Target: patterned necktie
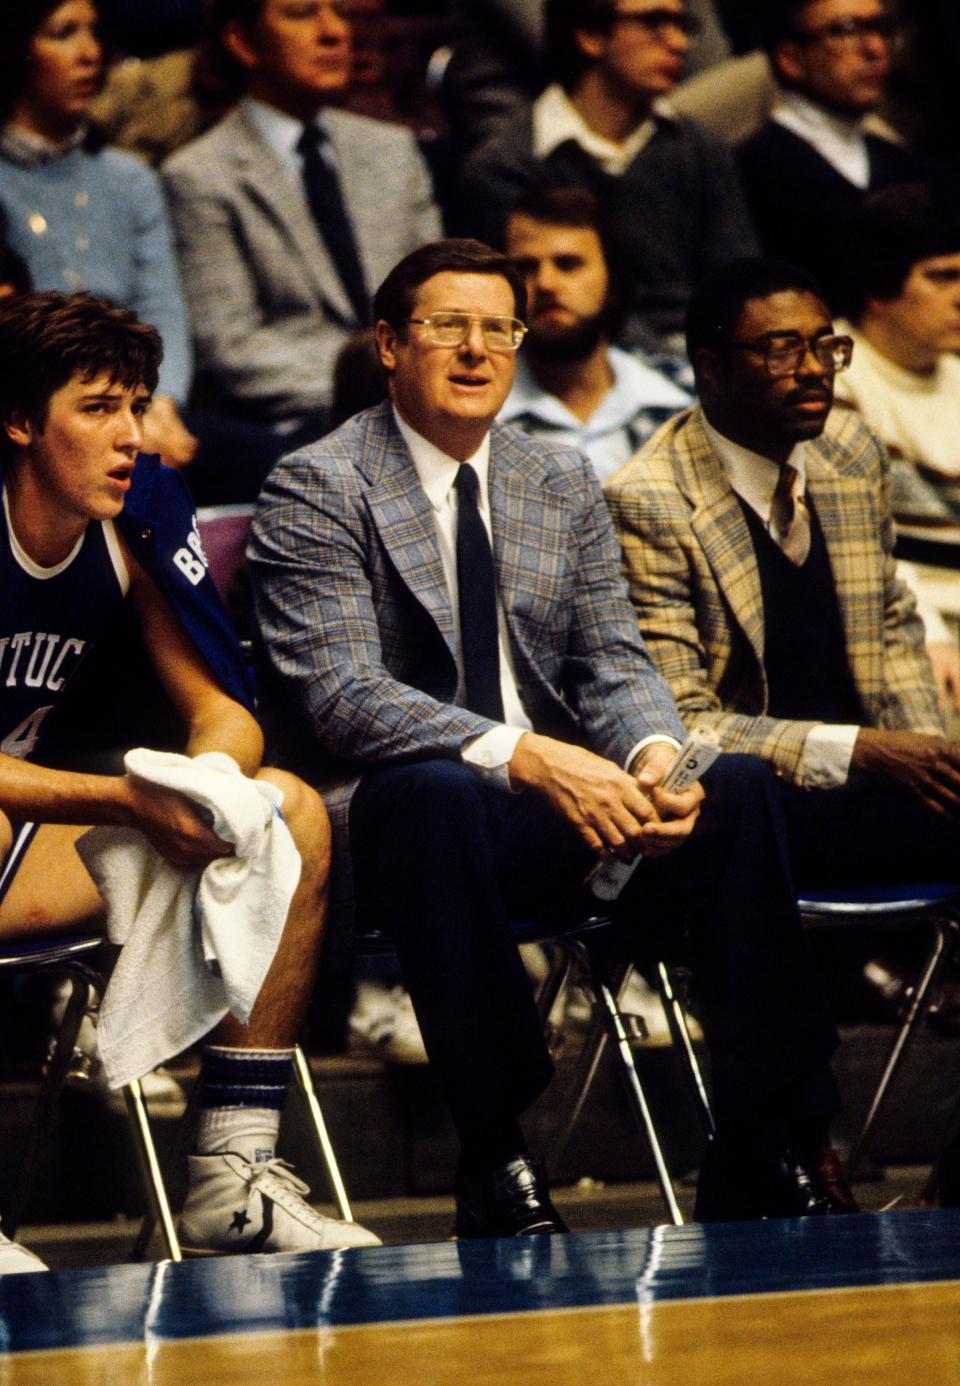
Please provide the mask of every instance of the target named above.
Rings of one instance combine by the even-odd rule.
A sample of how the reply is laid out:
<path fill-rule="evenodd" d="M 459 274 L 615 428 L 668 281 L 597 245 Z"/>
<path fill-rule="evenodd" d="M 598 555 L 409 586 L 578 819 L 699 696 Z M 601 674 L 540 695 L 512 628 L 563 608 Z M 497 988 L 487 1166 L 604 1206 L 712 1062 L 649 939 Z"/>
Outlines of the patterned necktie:
<path fill-rule="evenodd" d="M 336 169 L 328 156 L 329 144 L 326 134 L 313 123 L 304 127 L 296 147 L 303 160 L 303 180 L 308 203 L 360 324 L 367 327 L 372 321 L 371 303 L 351 223 L 347 214 Z"/>
<path fill-rule="evenodd" d="M 454 484 L 458 497 L 456 554 L 461 643 L 467 709 L 502 723 L 504 714 L 500 682 L 495 571 L 489 539 L 478 508 L 478 476 L 469 464 L 460 464 Z"/>
<path fill-rule="evenodd" d="M 798 489 L 799 474 L 796 468 L 788 465 L 783 467 L 774 494 L 771 509 L 770 531 L 775 541 L 791 562 L 801 567 L 809 553 L 811 541 L 810 519 L 804 496 Z"/>

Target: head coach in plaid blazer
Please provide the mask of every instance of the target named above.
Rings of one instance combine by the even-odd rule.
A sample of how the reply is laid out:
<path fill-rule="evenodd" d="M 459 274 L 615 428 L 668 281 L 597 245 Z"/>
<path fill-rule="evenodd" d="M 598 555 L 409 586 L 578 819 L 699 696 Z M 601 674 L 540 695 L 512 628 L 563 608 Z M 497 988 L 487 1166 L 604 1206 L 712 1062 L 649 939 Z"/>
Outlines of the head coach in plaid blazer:
<path fill-rule="evenodd" d="M 630 594 L 648 649 L 672 688 L 686 726 L 713 726 L 727 749 L 757 753 L 776 769 L 790 817 L 794 862 L 802 883 L 809 886 L 956 876 L 960 795 L 960 747 L 945 741 L 934 681 L 913 596 L 896 575 L 886 456 L 881 444 L 849 411 L 832 411 L 834 375 L 849 363 L 853 342 L 836 334 L 816 282 L 793 266 L 758 258 L 732 263 L 703 282 L 690 303 L 687 346 L 696 371 L 702 405 L 668 422 L 607 485 L 606 497 L 621 544 Z"/>
<path fill-rule="evenodd" d="M 457 1226 L 461 1236 L 563 1231 L 540 1163 L 529 1156 L 517 1118 L 547 1083 L 552 1069 L 508 920 L 570 921 L 592 913 L 583 880 L 594 863 L 643 852 L 645 859 L 617 902 L 625 944 L 634 950 L 660 926 L 676 939 L 685 932 L 700 979 L 722 1137 L 700 1188 L 703 1217 L 839 1211 L 843 1199 L 819 1177 L 816 1161 L 838 1101 L 826 1064 L 836 1040 L 808 969 L 788 875 L 773 775 L 756 757 L 722 757 L 709 773 L 704 814 L 700 787 L 672 796 L 658 786 L 683 731 L 670 695 L 643 648 L 619 573 L 619 551 L 588 459 L 492 422 L 511 386 L 525 307 L 524 285 L 511 262 L 475 240 L 427 244 L 400 261 L 378 290 L 373 309 L 391 399 L 279 463 L 262 492 L 250 550 L 258 617 L 291 758 L 321 778 L 335 833 L 334 870 L 341 887 L 352 870 L 359 921 L 392 935 L 432 1062 L 458 1131 Z"/>

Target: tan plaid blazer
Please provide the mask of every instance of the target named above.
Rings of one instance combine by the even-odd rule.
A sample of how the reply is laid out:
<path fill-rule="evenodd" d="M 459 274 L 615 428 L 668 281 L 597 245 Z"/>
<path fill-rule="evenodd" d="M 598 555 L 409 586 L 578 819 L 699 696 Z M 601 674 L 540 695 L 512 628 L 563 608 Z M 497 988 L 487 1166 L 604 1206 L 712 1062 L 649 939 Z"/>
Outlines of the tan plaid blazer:
<path fill-rule="evenodd" d="M 726 750 L 759 753 L 786 777 L 797 781 L 805 739 L 813 723 L 770 718 L 764 665 L 764 610 L 754 552 L 743 513 L 705 433 L 699 407 L 667 422 L 605 486 L 606 497 L 622 547 L 624 571 L 646 646 L 671 686 L 686 726 L 714 726 Z M 834 410 L 823 436 L 808 445 L 807 487 L 820 521 L 834 573 L 852 676 L 870 726 L 943 734 L 932 675 L 913 596 L 896 577 L 885 451 L 854 414 Z"/>

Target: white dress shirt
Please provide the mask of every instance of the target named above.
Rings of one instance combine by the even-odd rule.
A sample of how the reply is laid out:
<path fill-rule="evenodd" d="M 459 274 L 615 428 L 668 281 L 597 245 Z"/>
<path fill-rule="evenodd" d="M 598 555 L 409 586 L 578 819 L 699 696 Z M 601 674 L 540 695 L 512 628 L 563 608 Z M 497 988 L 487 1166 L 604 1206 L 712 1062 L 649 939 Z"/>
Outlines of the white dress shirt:
<path fill-rule="evenodd" d="M 461 462 L 448 456 L 407 424 L 394 407 L 393 414 L 435 516 L 439 549 L 453 618 L 458 676 L 457 703 L 464 706 L 465 685 L 461 643 L 456 554 L 456 530 L 458 498 L 454 483 Z M 523 733 L 534 729 L 520 699 L 503 606 L 498 592 L 496 596 L 500 686 L 505 722 L 464 744 L 461 758 L 485 780 L 511 792 L 508 765 Z M 490 446 L 488 432 L 476 452 L 461 465 L 472 465 L 478 476 L 478 510 L 493 548 L 488 479 Z M 659 741 L 677 748 L 676 739 L 662 734 L 644 738 L 631 748 L 625 763 L 628 769 L 644 748 Z"/>
<path fill-rule="evenodd" d="M 561 143 L 572 139 L 608 173 L 615 176 L 620 176 L 647 145 L 657 129 L 657 118 L 673 118 L 672 108 L 664 101 L 656 101 L 651 108 L 653 113 L 631 132 L 623 142 L 613 142 L 589 127 L 560 84 L 551 84 L 534 103 L 532 110 L 532 152 L 537 159 L 546 159 Z"/>
<path fill-rule="evenodd" d="M 865 135 L 865 117 L 846 118 L 832 113 L 797 92 L 785 92 L 771 113 L 771 118 L 811 145 L 818 153 L 848 181 L 858 188 L 867 190 L 870 180 L 870 160 Z"/>
<path fill-rule="evenodd" d="M 434 512 L 439 547 L 453 618 L 458 676 L 457 703 L 464 706 L 465 686 L 461 642 L 456 553 L 456 534 L 458 499 L 454 484 L 460 463 L 447 455 L 408 425 L 394 408 L 394 418 L 411 455 L 417 474 Z M 520 700 L 502 603 L 498 592 L 496 602 L 497 612 L 500 688 L 504 711 L 504 724 L 494 728 L 466 744 L 462 753 L 464 760 L 482 776 L 509 790 L 508 764 L 523 732 L 533 728 Z M 493 541 L 489 502 L 489 437 L 487 433 L 475 454 L 463 464 L 472 466 L 478 477 L 478 509 L 492 547 Z"/>
<path fill-rule="evenodd" d="M 776 536 L 771 528 L 771 514 L 774 493 L 781 469 L 778 464 L 741 446 L 722 435 L 704 417 L 704 426 L 707 437 L 724 470 L 733 490 L 759 517 L 776 542 Z M 800 762 L 800 783 L 807 788 L 832 788 L 844 785 L 848 781 L 851 758 L 859 727 L 855 725 L 820 723 L 808 732 Z M 786 462 L 798 472 L 797 490 L 804 495 L 806 483 L 806 449 L 803 442 L 798 442 Z"/>
<path fill-rule="evenodd" d="M 268 104 L 247 96 L 240 104 L 246 117 L 253 125 L 262 142 L 288 170 L 301 188 L 303 179 L 303 158 L 297 146 L 306 127 L 303 122 Z M 338 163 L 321 110 L 310 122 L 327 137 L 321 146 L 322 158 L 335 169 Z"/>

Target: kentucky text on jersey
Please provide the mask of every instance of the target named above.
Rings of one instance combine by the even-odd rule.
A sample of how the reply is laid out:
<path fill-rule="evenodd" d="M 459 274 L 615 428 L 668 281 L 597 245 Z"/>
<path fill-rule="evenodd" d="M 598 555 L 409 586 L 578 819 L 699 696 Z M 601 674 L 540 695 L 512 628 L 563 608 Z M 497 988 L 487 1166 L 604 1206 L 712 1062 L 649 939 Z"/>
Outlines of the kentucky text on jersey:
<path fill-rule="evenodd" d="M 21 686 L 35 689 L 44 688 L 57 693 L 63 688 L 84 652 L 87 641 L 73 637 L 66 637 L 56 633 L 25 631 L 0 639 L 0 683 L 9 688 Z"/>

